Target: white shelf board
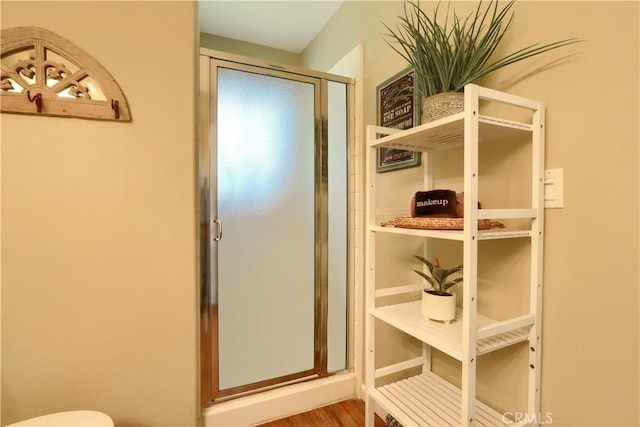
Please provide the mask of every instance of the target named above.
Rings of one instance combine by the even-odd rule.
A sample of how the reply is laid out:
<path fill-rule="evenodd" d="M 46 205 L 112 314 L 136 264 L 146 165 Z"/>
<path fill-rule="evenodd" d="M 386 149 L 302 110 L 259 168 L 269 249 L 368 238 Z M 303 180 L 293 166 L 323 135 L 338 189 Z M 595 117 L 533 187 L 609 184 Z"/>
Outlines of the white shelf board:
<path fill-rule="evenodd" d="M 429 230 L 404 228 L 389 226 L 372 226 L 368 229 L 373 232 L 396 234 L 420 237 L 439 238 L 437 239 L 464 241 L 464 232 L 461 230 Z M 527 237 L 531 236 L 531 230 L 518 230 L 502 228 L 485 230 L 479 230 L 478 235 L 478 240 L 487 240 L 513 238 Z"/>
<path fill-rule="evenodd" d="M 449 324 L 442 322 L 424 319 L 421 313 L 421 301 L 414 301 L 406 303 L 377 307 L 370 309 L 370 314 L 383 321 L 458 360 L 462 360 L 463 355 L 462 320 L 462 310 L 457 308 L 455 319 Z M 477 341 L 476 346 L 477 355 L 485 354 L 523 341 L 528 340 L 528 331 L 522 327 L 510 331 Z M 497 321 L 477 314 L 477 325 L 478 329 L 497 323 Z"/>
<path fill-rule="evenodd" d="M 385 136 L 369 142 L 369 147 L 381 147 L 417 151 L 432 151 L 462 147 L 464 131 L 464 112 L 463 112 L 399 132 L 395 129 L 391 130 L 380 127 L 376 127 L 377 132 L 382 134 L 394 132 Z M 503 120 L 481 115 L 478 119 L 480 142 L 493 141 L 525 135 L 532 133 L 532 125 L 518 122 Z"/>
<path fill-rule="evenodd" d="M 467 425 L 461 422 L 461 392 L 458 388 L 432 373 L 426 373 L 380 387 L 370 391 L 370 395 L 388 412 L 392 414 L 404 427 L 448 426 Z M 485 426 L 510 425 L 504 422 L 509 420 L 485 404 L 476 400 L 475 407 L 474 426 Z"/>

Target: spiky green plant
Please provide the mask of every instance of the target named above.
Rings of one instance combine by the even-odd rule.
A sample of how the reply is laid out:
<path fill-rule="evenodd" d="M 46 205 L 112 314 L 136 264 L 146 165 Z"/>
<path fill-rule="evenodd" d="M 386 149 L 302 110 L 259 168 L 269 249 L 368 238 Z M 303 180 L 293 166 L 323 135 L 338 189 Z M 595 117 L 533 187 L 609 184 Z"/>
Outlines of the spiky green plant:
<path fill-rule="evenodd" d="M 428 275 L 422 271 L 414 269 L 413 270 L 427 281 L 438 295 L 448 295 L 448 289 L 457 283 L 461 282 L 464 278 L 460 277 L 449 280 L 449 276 L 462 270 L 464 266 L 460 265 L 450 268 L 441 268 L 438 258 L 435 258 L 435 266 L 432 262 L 421 256 L 415 255 L 413 256 L 427 266 L 430 274 Z"/>
<path fill-rule="evenodd" d="M 423 11 L 418 3 L 407 0 L 404 4 L 404 16 L 399 16 L 400 21 L 395 30 L 383 23 L 390 33 L 386 35 L 388 44 L 415 69 L 416 92 L 425 97 L 444 92 L 463 90 L 464 86 L 500 68 L 554 49 L 581 41 L 575 38 L 566 39 L 543 45 L 536 43 L 520 49 L 501 58 L 496 59 L 492 58 L 510 26 L 513 18 L 513 12 L 509 13 L 516 0 L 509 1 L 503 8 L 499 10 L 497 0 L 491 0 L 483 11 L 483 1 L 479 2 L 476 10 L 464 18 L 457 16 L 454 10 L 450 18 L 450 4 L 447 5 L 447 12 L 443 21 L 438 17 L 440 2 L 436 5 L 432 19 Z"/>

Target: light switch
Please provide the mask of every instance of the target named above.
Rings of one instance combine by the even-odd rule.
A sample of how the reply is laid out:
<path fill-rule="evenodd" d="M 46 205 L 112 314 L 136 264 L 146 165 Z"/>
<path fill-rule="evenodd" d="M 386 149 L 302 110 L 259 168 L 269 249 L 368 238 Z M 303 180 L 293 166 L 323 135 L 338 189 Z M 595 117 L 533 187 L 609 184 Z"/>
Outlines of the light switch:
<path fill-rule="evenodd" d="M 544 200 L 545 208 L 563 208 L 563 169 L 551 169 L 545 170 L 544 187 Z"/>

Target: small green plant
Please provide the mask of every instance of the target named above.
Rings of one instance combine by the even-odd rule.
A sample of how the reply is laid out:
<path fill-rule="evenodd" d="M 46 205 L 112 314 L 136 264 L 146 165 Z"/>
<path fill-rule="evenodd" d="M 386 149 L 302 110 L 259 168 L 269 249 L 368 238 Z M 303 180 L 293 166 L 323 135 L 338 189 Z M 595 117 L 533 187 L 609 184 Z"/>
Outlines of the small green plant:
<path fill-rule="evenodd" d="M 422 271 L 414 269 L 412 270 L 425 279 L 431 286 L 436 294 L 441 295 L 449 295 L 448 290 L 450 288 L 464 279 L 461 276 L 449 281 L 449 276 L 462 270 L 464 266 L 460 265 L 450 268 L 442 268 L 438 259 L 435 257 L 435 264 L 421 256 L 415 255 L 413 256 L 426 265 L 429 271 L 430 275 L 428 275 Z"/>
<path fill-rule="evenodd" d="M 465 17 L 459 17 L 454 10 L 452 18 L 449 13 L 450 2 L 447 7 L 446 15 L 443 20 L 438 16 L 440 3 L 436 5 L 432 18 L 422 11 L 419 4 L 409 0 L 404 3 L 404 16 L 399 16 L 400 21 L 395 30 L 383 23 L 389 33 L 387 43 L 415 69 L 415 83 L 417 93 L 424 97 L 446 92 L 461 92 L 466 85 L 500 68 L 563 46 L 582 41 L 575 38 L 566 39 L 542 45 L 536 43 L 517 50 L 501 58 L 493 58 L 512 22 L 513 13 L 508 14 L 516 0 L 509 1 L 503 8 L 499 9 L 497 0 L 491 0 L 483 11 L 483 2 L 479 1 L 476 11 Z"/>

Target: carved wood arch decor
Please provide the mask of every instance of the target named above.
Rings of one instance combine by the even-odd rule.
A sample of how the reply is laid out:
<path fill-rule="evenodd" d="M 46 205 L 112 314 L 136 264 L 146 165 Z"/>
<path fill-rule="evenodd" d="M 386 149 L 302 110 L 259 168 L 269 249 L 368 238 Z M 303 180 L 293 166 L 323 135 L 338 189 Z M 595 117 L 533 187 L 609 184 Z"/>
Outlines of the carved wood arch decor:
<path fill-rule="evenodd" d="M 36 27 L 16 27 L 1 30 L 1 41 L 0 107 L 2 112 L 54 116 L 60 116 L 119 121 L 130 121 L 131 117 L 126 98 L 116 82 L 102 65 L 91 56 L 69 41 L 50 31 Z"/>

